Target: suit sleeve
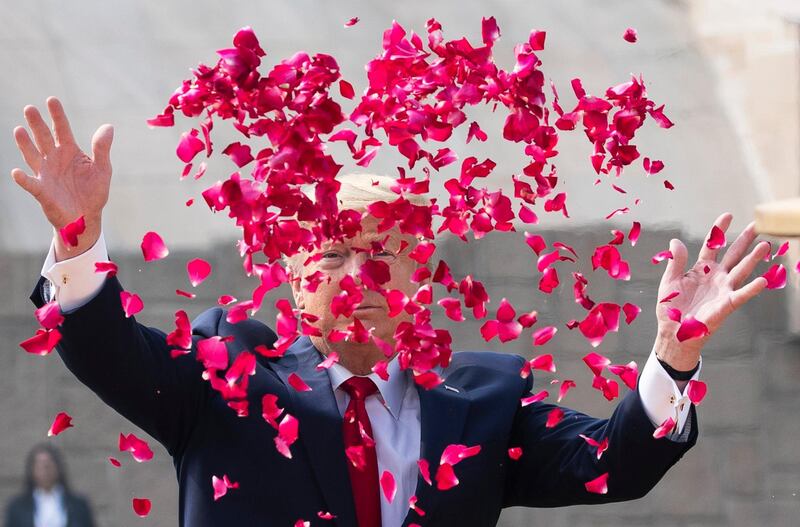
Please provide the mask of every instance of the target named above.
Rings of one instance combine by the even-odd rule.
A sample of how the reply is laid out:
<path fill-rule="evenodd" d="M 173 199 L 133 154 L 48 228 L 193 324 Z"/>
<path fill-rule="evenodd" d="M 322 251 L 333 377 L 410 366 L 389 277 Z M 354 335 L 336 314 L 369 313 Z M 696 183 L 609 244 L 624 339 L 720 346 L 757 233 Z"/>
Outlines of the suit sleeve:
<path fill-rule="evenodd" d="M 56 349 L 69 370 L 111 407 L 159 441 L 173 456 L 183 450 L 194 424 L 208 402 L 209 386 L 201 377 L 203 365 L 195 359 L 194 351 L 172 359 L 164 332 L 138 323 L 134 317 L 126 318 L 121 306 L 120 293 L 123 289 L 116 276 L 106 279 L 101 290 L 88 303 L 64 315 L 65 320 L 59 328 L 62 338 Z M 193 326 L 193 343 L 216 333 L 223 310 L 216 308 L 204 313 Z M 41 277 L 30 298 L 38 308 L 44 304 L 43 287 L 46 279 Z"/>
<path fill-rule="evenodd" d="M 504 492 L 504 506 L 550 507 L 620 501 L 640 498 L 650 491 L 674 463 L 696 443 L 698 433 L 696 409 L 692 406 L 682 442 L 652 438 L 655 428 L 645 412 L 638 390 L 630 392 L 622 399 L 609 419 L 598 419 L 567 408 L 561 408 L 565 414 L 561 422 L 551 428 L 546 427 L 548 415 L 557 405 L 536 403 L 518 409 L 513 423 L 509 447 L 522 446 L 523 453 L 519 460 L 510 462 Z M 607 494 L 595 494 L 586 490 L 585 483 L 594 479 L 608 472 Z M 596 447 L 589 445 L 579 434 L 601 441 L 608 437 L 608 448 L 598 461 Z M 523 397 L 531 394 L 532 380 L 529 376 Z"/>

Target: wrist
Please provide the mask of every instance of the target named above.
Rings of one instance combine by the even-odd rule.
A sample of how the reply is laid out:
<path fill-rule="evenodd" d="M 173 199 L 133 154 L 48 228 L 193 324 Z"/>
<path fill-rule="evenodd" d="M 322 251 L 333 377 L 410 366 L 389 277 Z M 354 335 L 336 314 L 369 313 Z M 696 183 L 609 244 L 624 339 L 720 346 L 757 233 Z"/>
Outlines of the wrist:
<path fill-rule="evenodd" d="M 101 216 L 85 216 L 85 231 L 78 236 L 78 242 L 77 246 L 72 246 L 63 240 L 61 236 L 58 228 L 54 227 L 54 240 L 55 258 L 57 262 L 72 258 L 84 253 L 93 247 L 99 238 L 102 230 L 101 221 Z"/>
<path fill-rule="evenodd" d="M 678 372 L 687 372 L 695 369 L 699 362 L 699 350 L 695 351 L 691 350 L 683 349 L 674 335 L 665 335 L 659 334 L 656 340 L 654 347 L 656 358 Z"/>

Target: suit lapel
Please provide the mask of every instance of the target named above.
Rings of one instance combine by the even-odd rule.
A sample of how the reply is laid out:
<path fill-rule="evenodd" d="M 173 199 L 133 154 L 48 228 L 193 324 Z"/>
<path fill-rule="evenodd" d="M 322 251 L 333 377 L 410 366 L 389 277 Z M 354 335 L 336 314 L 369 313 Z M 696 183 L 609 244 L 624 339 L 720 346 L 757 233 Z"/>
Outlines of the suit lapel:
<path fill-rule="evenodd" d="M 356 525 L 357 521 L 344 448 L 342 432 L 342 421 L 331 386 L 327 371 L 316 369 L 322 358 L 308 337 L 300 337 L 290 348 L 281 360 L 273 363 L 273 368 L 286 385 L 291 399 L 294 415 L 299 421 L 299 438 L 308 456 L 315 475 L 330 512 L 336 515 L 336 523 L 343 526 Z M 289 385 L 288 378 L 291 373 L 296 373 L 311 387 L 311 391 L 298 392 Z"/>
<path fill-rule="evenodd" d="M 407 525 L 417 517 L 417 522 L 432 517 L 440 501 L 439 491 L 436 487 L 435 475 L 442 452 L 448 445 L 460 443 L 469 408 L 469 398 L 463 389 L 447 381 L 432 389 L 427 390 L 417 385 L 420 402 L 421 438 L 421 457 L 429 462 L 432 484 L 431 486 L 419 475 L 415 495 L 417 496 L 419 507 L 425 511 L 425 517 L 421 518 L 410 512 L 402 525 Z"/>

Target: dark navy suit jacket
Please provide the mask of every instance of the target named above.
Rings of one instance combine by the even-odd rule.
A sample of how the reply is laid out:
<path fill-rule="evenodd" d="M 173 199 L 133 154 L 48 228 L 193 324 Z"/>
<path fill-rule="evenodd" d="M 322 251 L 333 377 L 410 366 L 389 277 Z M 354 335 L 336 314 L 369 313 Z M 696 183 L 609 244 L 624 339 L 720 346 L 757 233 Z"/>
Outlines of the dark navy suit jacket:
<path fill-rule="evenodd" d="M 172 360 L 162 332 L 125 317 L 120 305 L 121 283 L 113 276 L 90 302 L 65 316 L 58 352 L 70 370 L 109 405 L 160 442 L 172 455 L 179 485 L 179 520 L 181 526 L 291 526 L 300 518 L 317 525 L 357 526 L 342 436 L 342 423 L 327 371 L 314 368 L 323 359 L 307 337 L 300 337 L 280 360 L 260 357 L 248 389 L 249 417 L 238 417 L 201 376 L 203 368 L 193 352 Z M 434 475 L 443 449 L 450 444 L 481 445 L 481 452 L 454 467 L 460 484 L 443 492 L 419 478 L 415 494 L 425 517 L 411 510 L 404 523 L 443 526 L 494 526 L 503 507 L 519 506 L 546 507 L 636 499 L 646 494 L 675 462 L 697 441 L 696 410 L 690 412 L 688 441 L 654 440 L 654 429 L 635 390 L 622 399 L 610 419 L 596 419 L 568 409 L 562 423 L 546 429 L 547 415 L 554 405 L 536 403 L 521 408 L 520 399 L 531 393 L 532 379 L 518 375 L 524 359 L 516 355 L 485 352 L 454 352 L 450 366 L 441 372 L 445 383 L 431 390 L 419 389 L 421 416 L 421 456 L 428 460 Z M 266 325 L 251 319 L 229 325 L 221 308 L 205 310 L 193 323 L 194 342 L 215 335 L 236 337 L 226 344 L 231 357 L 277 338 Z M 291 448 L 292 460 L 280 455 L 274 445 L 275 430 L 261 417 L 261 398 L 268 393 L 277 395 L 279 404 L 299 420 L 299 439 Z M 226 474 L 241 486 L 214 502 L 211 476 Z M 587 493 L 583 483 L 609 471 L 607 495 Z M 609 447 L 600 460 L 579 434 L 609 440 Z M 313 390 L 299 393 L 286 380 L 295 371 Z M 44 304 L 41 279 L 30 297 L 38 307 Z M 524 454 L 517 462 L 508 458 L 508 448 L 521 446 Z M 317 518 L 318 511 L 335 513 L 333 522 Z"/>

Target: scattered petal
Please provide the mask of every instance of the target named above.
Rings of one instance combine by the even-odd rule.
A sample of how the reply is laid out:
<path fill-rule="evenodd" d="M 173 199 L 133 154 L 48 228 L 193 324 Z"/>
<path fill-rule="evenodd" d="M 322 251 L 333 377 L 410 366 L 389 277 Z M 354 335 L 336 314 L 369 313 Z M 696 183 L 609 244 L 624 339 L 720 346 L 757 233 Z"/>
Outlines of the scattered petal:
<path fill-rule="evenodd" d="M 607 484 L 608 478 L 608 474 L 607 472 L 594 479 L 584 483 L 585 487 L 588 492 L 596 494 L 607 494 L 608 490 Z"/>
<path fill-rule="evenodd" d="M 68 428 L 73 427 L 72 420 L 71 416 L 64 412 L 59 412 L 55 417 L 52 423 L 47 435 L 51 437 L 59 434 Z"/>
<path fill-rule="evenodd" d="M 169 251 L 160 235 L 152 231 L 150 231 L 145 234 L 141 243 L 141 248 L 145 262 L 147 262 L 165 258 L 169 253 Z"/>
<path fill-rule="evenodd" d="M 142 517 L 146 517 L 150 513 L 151 509 L 151 501 L 146 498 L 132 498 L 132 506 L 134 511 L 138 516 Z"/>

